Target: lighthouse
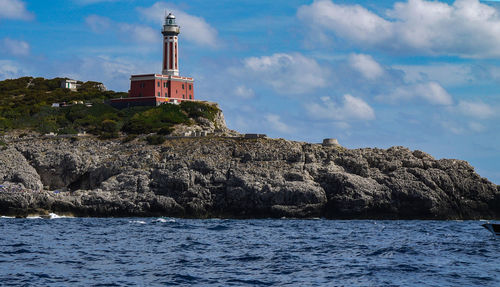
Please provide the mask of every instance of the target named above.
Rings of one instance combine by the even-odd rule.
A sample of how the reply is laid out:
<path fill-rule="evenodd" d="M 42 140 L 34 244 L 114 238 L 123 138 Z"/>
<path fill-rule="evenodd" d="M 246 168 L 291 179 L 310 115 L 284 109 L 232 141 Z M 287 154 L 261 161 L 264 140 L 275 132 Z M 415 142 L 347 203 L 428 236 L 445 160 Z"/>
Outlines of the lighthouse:
<path fill-rule="evenodd" d="M 162 32 L 163 36 L 163 64 L 162 75 L 172 75 L 177 76 L 179 75 L 178 54 L 178 36 L 180 33 L 180 27 L 176 24 L 176 20 L 175 16 L 171 12 L 165 17 L 165 21 Z"/>
<path fill-rule="evenodd" d="M 115 107 L 120 108 L 124 108 L 134 106 L 157 106 L 164 103 L 169 103 L 178 104 L 183 101 L 194 101 L 194 79 L 191 77 L 180 76 L 179 69 L 179 40 L 180 28 L 176 21 L 176 17 L 170 12 L 166 17 L 161 32 L 163 36 L 162 65 L 161 74 L 148 74 L 132 75 L 130 79 L 130 89 L 127 97 L 111 100 L 111 104 Z"/>

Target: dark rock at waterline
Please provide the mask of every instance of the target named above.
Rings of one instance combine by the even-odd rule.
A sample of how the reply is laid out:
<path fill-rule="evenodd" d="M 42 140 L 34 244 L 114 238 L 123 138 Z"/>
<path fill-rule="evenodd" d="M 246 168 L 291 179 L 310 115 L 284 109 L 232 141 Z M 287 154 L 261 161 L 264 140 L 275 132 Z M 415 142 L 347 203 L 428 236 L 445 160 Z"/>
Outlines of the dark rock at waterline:
<path fill-rule="evenodd" d="M 163 145 L 152 146 L 139 139 L 126 143 L 116 140 L 102 141 L 91 138 L 76 139 L 28 137 L 8 142 L 8 147 L 0 152 L 0 206 L 0 214 L 21 216 L 51 212 L 81 216 L 154 216 L 259 218 L 264 217 L 296 217 L 422 219 L 471 219 L 500 217 L 500 192 L 498 186 L 479 176 L 466 161 L 447 159 L 436 160 L 424 152 L 395 147 L 386 150 L 369 148 L 350 150 L 340 147 L 272 139 L 252 139 L 213 137 L 168 139 Z"/>

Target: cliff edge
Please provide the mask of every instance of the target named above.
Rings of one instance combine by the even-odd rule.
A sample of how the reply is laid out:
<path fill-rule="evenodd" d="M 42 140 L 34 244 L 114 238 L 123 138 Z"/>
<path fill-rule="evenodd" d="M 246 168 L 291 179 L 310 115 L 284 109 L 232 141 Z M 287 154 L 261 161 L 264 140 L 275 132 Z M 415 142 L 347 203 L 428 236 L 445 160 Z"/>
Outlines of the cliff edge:
<path fill-rule="evenodd" d="M 453 159 L 437 160 L 423 152 L 400 147 L 385 149 L 346 149 L 341 147 L 290 141 L 279 139 L 251 139 L 217 136 L 168 138 L 162 145 L 148 145 L 141 137 L 125 143 L 118 140 L 99 140 L 92 137 L 75 138 L 26 136 L 21 138 L 13 137 L 4 139 L 7 144 L 0 153 L 0 215 L 21 216 L 53 212 L 78 216 L 154 216 L 259 218 L 264 217 L 295 217 L 421 219 L 463 219 L 500 218 L 500 193 L 496 185 L 479 176 L 467 162 Z"/>

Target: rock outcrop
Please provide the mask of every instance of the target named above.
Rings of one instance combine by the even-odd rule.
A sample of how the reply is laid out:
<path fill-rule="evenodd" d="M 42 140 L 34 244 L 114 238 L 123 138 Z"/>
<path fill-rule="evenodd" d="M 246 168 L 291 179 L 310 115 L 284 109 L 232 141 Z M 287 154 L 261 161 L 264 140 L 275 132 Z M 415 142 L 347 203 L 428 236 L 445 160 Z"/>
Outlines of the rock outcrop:
<path fill-rule="evenodd" d="M 141 138 L 125 143 L 115 140 L 103 141 L 92 138 L 54 138 L 26 137 L 9 142 L 7 147 L 0 151 L 0 182 L 4 183 L 0 191 L 0 214 L 21 216 L 51 212 L 81 216 L 150 216 L 213 217 L 302 217 L 418 219 L 461 219 L 498 218 L 500 214 L 500 193 L 497 186 L 479 176 L 466 161 L 447 159 L 436 160 L 426 153 L 401 147 L 386 149 L 347 149 L 337 146 L 304 143 L 275 139 L 249 139 L 211 136 L 192 138 L 173 138 L 158 146 L 148 145 Z"/>

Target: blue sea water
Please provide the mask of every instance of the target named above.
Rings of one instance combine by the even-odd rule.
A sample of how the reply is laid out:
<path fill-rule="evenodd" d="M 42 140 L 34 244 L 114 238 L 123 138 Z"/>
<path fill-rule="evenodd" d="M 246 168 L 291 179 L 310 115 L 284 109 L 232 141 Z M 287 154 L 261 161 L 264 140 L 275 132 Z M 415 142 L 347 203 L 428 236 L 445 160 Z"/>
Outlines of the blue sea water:
<path fill-rule="evenodd" d="M 175 285 L 216 286 L 500 286 L 500 241 L 480 226 L 481 221 L 384 221 L 362 220 L 349 221 L 329 220 L 231 220 L 219 219 L 203 220 L 160 218 L 83 218 L 21 219 L 1 218 L 0 223 L 0 286 L 171 286 Z"/>

